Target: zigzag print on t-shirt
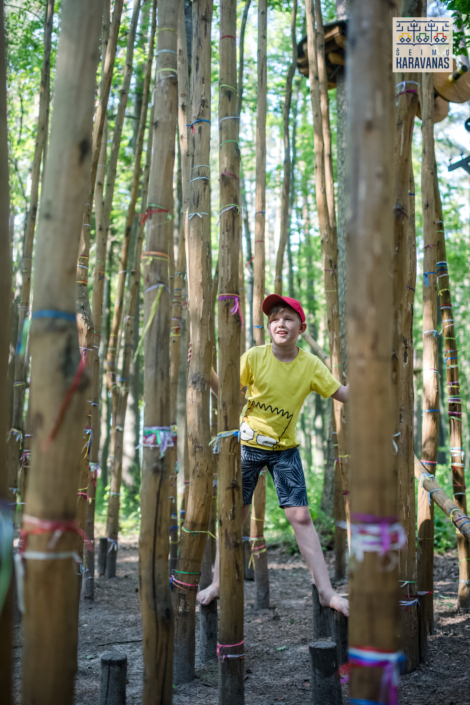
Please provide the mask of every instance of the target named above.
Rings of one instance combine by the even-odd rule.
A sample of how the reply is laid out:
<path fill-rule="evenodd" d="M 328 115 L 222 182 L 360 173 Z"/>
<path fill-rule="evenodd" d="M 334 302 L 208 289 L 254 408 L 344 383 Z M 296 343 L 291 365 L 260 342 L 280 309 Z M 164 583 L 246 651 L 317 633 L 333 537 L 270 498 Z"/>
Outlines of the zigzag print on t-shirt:
<path fill-rule="evenodd" d="M 287 430 L 294 415 L 283 409 L 279 409 L 278 407 L 272 407 L 272 405 L 267 405 L 263 403 L 251 400 L 248 403 L 247 414 L 252 409 L 256 407 L 261 410 L 270 411 L 273 415 L 277 414 L 283 417 L 288 417 L 288 422 L 278 439 L 279 442 L 282 437 Z"/>

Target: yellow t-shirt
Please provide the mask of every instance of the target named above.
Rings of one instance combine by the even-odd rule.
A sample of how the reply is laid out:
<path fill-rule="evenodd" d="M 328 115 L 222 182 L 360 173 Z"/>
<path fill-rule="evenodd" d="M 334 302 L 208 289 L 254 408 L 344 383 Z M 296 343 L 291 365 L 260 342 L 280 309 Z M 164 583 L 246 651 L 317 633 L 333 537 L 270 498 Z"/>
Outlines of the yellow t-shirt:
<path fill-rule="evenodd" d="M 255 438 L 250 441 L 241 440 L 242 444 L 252 447 L 267 449 L 265 445 L 261 445 L 256 442 L 257 433 L 276 439 L 278 443 L 271 449 L 281 450 L 297 447 L 295 428 L 305 398 L 312 392 L 317 392 L 324 398 L 329 397 L 337 391 L 340 385 L 320 359 L 312 354 L 300 349 L 295 360 L 287 363 L 279 361 L 272 352 L 272 345 L 254 347 L 241 356 L 240 384 L 247 387 L 246 395 L 247 403 L 242 412 L 241 421 L 245 421 L 255 432 Z"/>

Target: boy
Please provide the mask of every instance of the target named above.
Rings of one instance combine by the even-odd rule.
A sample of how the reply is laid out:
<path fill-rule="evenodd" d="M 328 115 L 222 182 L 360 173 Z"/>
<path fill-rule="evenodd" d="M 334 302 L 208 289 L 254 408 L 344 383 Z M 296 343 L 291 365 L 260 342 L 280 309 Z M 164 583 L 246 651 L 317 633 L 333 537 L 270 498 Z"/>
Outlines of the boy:
<path fill-rule="evenodd" d="M 246 404 L 243 410 L 240 431 L 243 499 L 243 520 L 249 515 L 254 490 L 261 470 L 266 466 L 271 472 L 281 506 L 293 527 L 299 548 L 307 564 L 320 595 L 321 604 L 337 610 L 348 616 L 348 602 L 333 591 L 317 534 L 310 515 L 303 469 L 295 437 L 295 426 L 305 398 L 313 391 L 344 403 L 348 401 L 349 387 L 341 385 L 317 357 L 297 347 L 298 336 L 306 330 L 305 314 L 298 300 L 273 294 L 264 299 L 262 310 L 268 317 L 268 332 L 273 344 L 252 348 L 241 356 L 241 386 L 246 389 Z M 219 572 L 217 551 L 213 583 L 198 594 L 197 599 L 200 604 L 207 604 L 219 596 Z M 210 387 L 214 394 L 218 395 L 218 376 L 212 370 Z"/>

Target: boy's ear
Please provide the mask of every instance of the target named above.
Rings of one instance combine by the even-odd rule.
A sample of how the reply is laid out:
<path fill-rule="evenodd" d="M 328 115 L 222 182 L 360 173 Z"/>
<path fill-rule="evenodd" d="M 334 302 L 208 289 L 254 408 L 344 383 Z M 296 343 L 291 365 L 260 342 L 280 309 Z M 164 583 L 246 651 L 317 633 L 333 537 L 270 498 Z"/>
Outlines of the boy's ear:
<path fill-rule="evenodd" d="M 305 333 L 306 327 L 307 329 L 307 324 L 304 322 L 305 323 L 301 323 L 300 332 L 301 335 L 304 331 Z"/>

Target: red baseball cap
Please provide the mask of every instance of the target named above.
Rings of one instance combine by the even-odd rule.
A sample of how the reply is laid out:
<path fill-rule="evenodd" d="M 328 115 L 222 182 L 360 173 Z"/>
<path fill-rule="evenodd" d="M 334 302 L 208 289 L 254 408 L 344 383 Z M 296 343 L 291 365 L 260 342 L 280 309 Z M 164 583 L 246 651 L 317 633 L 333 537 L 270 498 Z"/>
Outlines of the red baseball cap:
<path fill-rule="evenodd" d="M 281 305 L 283 304 L 295 310 L 299 314 L 302 323 L 305 323 L 305 315 L 302 307 L 299 301 L 295 299 L 288 297 L 283 297 L 279 295 L 275 294 L 271 294 L 265 298 L 262 304 L 262 311 L 268 316 L 270 311 L 275 305 Z"/>

